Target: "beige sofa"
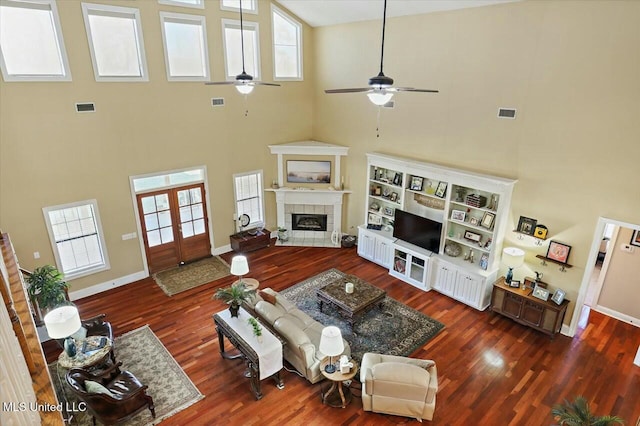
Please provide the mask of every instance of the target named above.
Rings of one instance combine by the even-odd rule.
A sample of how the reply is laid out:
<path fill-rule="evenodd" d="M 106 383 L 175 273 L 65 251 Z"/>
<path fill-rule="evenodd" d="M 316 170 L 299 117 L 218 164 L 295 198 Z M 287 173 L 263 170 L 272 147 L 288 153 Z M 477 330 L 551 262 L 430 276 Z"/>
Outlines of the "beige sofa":
<path fill-rule="evenodd" d="M 362 385 L 362 401 L 364 410 L 395 415 L 411 417 L 422 421 L 422 419 L 432 420 L 435 408 L 436 394 L 438 387 L 437 371 L 434 361 L 371 353 L 365 353 L 361 362 L 360 378 Z"/>
<path fill-rule="evenodd" d="M 275 304 L 265 300 L 258 292 L 244 307 L 263 321 L 274 331 L 286 341 L 283 351 L 284 359 L 288 362 L 311 383 L 316 383 L 324 378 L 320 371 L 320 363 L 326 356 L 318 350 L 321 335 L 324 325 L 316 321 L 302 311 L 294 304 L 270 288 L 261 291 L 275 297 Z M 343 338 L 345 349 L 344 354 L 350 355 L 350 346 Z"/>

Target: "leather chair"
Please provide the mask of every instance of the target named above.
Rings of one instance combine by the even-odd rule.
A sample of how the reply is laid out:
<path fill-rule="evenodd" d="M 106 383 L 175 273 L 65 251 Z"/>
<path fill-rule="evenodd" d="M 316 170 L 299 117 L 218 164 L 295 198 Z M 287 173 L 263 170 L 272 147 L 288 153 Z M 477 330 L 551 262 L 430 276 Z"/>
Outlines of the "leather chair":
<path fill-rule="evenodd" d="M 115 342 L 114 340 L 112 327 L 110 322 L 104 321 L 106 314 L 101 314 L 94 317 L 87 319 L 81 320 L 82 326 L 86 331 L 86 336 L 104 336 L 110 339 L 112 345 L 111 350 L 109 355 L 114 365 L 116 361 L 114 353 Z"/>
<path fill-rule="evenodd" d="M 363 410 L 415 418 L 421 422 L 423 418 L 432 421 L 435 408 L 436 394 L 438 387 L 437 371 L 434 361 L 371 353 L 364 353 L 361 365 L 360 378 L 362 385 L 362 400 Z"/>
<path fill-rule="evenodd" d="M 155 408 L 152 397 L 146 394 L 147 386 L 142 384 L 132 373 L 120 370 L 121 362 L 120 362 L 99 373 L 93 373 L 83 369 L 76 368 L 69 370 L 66 376 L 66 381 L 79 399 L 86 403 L 88 411 L 93 415 L 93 424 L 96 425 L 96 419 L 105 425 L 109 425 L 128 420 L 139 412 L 147 408 L 151 411 L 152 417 L 155 418 Z M 87 381 L 98 382 L 107 392 L 91 392 L 87 390 Z"/>

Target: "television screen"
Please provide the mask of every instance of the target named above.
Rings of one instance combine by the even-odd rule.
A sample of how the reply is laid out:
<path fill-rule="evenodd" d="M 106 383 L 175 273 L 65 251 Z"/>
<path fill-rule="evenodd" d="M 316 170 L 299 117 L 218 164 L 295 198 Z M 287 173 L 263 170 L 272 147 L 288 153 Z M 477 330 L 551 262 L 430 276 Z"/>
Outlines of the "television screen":
<path fill-rule="evenodd" d="M 393 236 L 401 240 L 433 252 L 438 254 L 441 239 L 442 227 L 442 223 L 423 217 L 397 209 L 395 209 L 395 216 Z"/>

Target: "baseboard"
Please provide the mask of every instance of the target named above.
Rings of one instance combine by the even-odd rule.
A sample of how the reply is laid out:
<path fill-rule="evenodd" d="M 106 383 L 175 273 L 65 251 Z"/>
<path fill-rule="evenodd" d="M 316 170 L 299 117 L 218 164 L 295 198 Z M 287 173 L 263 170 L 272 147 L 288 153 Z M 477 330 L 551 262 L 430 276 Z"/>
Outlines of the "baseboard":
<path fill-rule="evenodd" d="M 560 332 L 560 334 L 570 337 L 574 337 L 573 336 L 570 331 L 570 326 L 567 325 L 563 323 Z"/>
<path fill-rule="evenodd" d="M 213 256 L 214 255 L 218 255 L 226 253 L 232 251 L 230 244 L 227 244 L 227 245 L 216 248 L 212 251 Z"/>
<path fill-rule="evenodd" d="M 75 291 L 69 293 L 69 297 L 72 301 L 97 294 L 108 290 L 132 283 L 145 278 L 149 275 L 144 271 L 140 271 L 135 273 L 120 277 L 110 281 L 98 284 L 82 289 Z"/>
<path fill-rule="evenodd" d="M 616 319 L 638 327 L 640 327 L 640 319 L 636 318 L 630 316 L 616 311 L 602 306 L 598 305 L 592 309 L 605 315 L 612 317 Z"/>

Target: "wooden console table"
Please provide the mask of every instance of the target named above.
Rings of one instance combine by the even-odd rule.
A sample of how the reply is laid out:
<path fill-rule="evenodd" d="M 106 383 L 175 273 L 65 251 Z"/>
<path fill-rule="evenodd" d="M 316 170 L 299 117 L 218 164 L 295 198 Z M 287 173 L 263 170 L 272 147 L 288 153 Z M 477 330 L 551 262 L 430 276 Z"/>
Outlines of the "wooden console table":
<path fill-rule="evenodd" d="M 502 277 L 494 283 L 491 302 L 491 310 L 512 319 L 517 322 L 547 334 L 552 338 L 561 330 L 564 318 L 569 301 L 565 299 L 560 305 L 550 300 L 545 301 L 537 298 L 531 295 L 532 289 L 528 288 L 524 289 L 511 287 L 505 282 L 505 278 Z"/>
<path fill-rule="evenodd" d="M 259 230 L 255 229 L 240 232 L 230 236 L 231 248 L 237 252 L 248 252 L 267 247 L 270 245 L 270 231 L 266 229 Z"/>

